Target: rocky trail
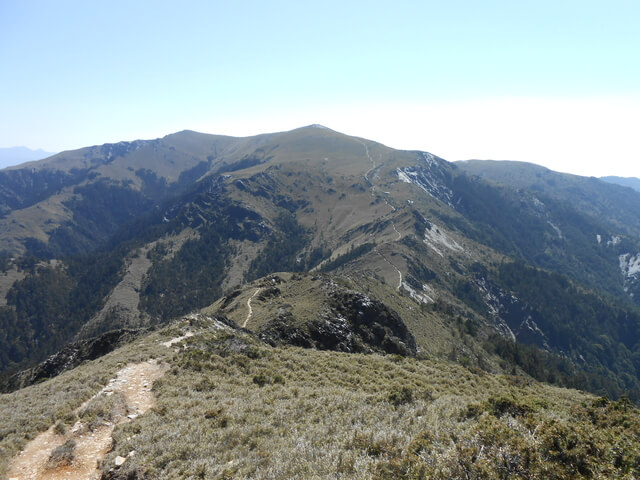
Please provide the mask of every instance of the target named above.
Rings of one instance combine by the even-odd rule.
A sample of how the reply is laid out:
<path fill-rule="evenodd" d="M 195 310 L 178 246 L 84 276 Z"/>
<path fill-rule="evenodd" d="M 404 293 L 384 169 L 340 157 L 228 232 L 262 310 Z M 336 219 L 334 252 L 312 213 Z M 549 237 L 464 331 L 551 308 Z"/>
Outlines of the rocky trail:
<path fill-rule="evenodd" d="M 143 414 L 154 405 L 154 396 L 151 390 L 153 382 L 164 375 L 169 366 L 149 359 L 149 361 L 126 366 L 100 391 L 76 410 L 79 420 L 65 432 L 53 426 L 30 442 L 24 450 L 11 461 L 8 473 L 8 480 L 90 480 L 100 478 L 99 463 L 112 448 L 112 432 L 118 424 L 128 422 Z M 118 457 L 116 463 L 124 463 L 125 458 Z M 111 406 L 110 411 L 104 411 L 105 406 Z M 89 412 L 101 412 L 96 416 Z"/>
<path fill-rule="evenodd" d="M 375 187 L 370 178 L 369 179 L 369 174 L 375 170 L 376 166 L 375 162 L 370 155 L 368 147 L 365 143 L 360 140 L 356 140 L 365 148 L 365 153 L 367 158 L 372 164 L 371 168 L 365 172 L 363 177 L 370 186 L 371 195 L 375 197 Z"/>

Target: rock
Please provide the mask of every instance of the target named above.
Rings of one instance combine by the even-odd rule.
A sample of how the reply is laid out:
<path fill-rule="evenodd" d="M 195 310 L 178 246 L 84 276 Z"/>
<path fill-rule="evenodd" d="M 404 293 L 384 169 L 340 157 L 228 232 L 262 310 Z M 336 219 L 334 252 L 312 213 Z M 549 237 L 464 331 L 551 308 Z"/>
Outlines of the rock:
<path fill-rule="evenodd" d="M 121 456 L 117 456 L 115 459 L 115 465 L 119 467 L 123 465 L 125 463 L 126 459 L 126 458 Z"/>
<path fill-rule="evenodd" d="M 368 353 L 377 352 L 414 356 L 418 353 L 415 339 L 398 314 L 383 303 L 358 292 L 348 291 L 334 288 L 328 298 L 328 308 L 311 321 L 300 322 L 289 312 L 280 310 L 275 317 L 260 328 L 259 333 L 260 338 L 272 345 L 286 344 L 308 348 L 356 353 Z"/>

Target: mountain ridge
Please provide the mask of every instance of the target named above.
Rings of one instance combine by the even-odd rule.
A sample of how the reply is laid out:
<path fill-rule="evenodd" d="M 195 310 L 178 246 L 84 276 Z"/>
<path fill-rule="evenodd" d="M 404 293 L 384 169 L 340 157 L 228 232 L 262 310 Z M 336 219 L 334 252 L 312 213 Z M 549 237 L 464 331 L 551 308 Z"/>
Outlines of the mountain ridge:
<path fill-rule="evenodd" d="M 312 126 L 240 139 L 183 131 L 155 140 L 115 143 L 66 152 L 31 167 L 0 170 L 0 281 L 0 385 L 17 390 L 0 398 L 0 430 L 0 475 L 16 467 L 16 456 L 37 435 L 50 462 L 69 461 L 85 446 L 77 437 L 87 430 L 113 439 L 113 451 L 102 456 L 96 474 L 108 479 L 203 478 L 301 478 L 313 472 L 326 477 L 393 479 L 478 477 L 630 478 L 640 473 L 637 436 L 640 414 L 632 403 L 640 400 L 640 221 L 635 208 L 640 197 L 631 189 L 522 164 L 453 164 L 428 152 L 395 150 L 373 141 Z M 125 373 L 152 364 L 161 378 L 137 382 L 157 403 L 141 416 L 115 386 Z"/>
<path fill-rule="evenodd" d="M 633 205 L 640 202 L 636 193 L 595 180 L 563 175 L 533 166 L 507 165 L 511 173 L 498 178 L 494 164 L 477 164 L 452 164 L 427 152 L 394 150 L 379 143 L 312 126 L 240 139 L 185 131 L 154 140 L 105 144 L 62 154 L 39 163 L 34 173 L 16 168 L 0 180 L 7 197 L 40 179 L 47 186 L 40 200 L 25 193 L 20 203 L 4 202 L 3 224 L 11 226 L 0 237 L 0 244 L 15 257 L 5 256 L 3 269 L 13 280 L 2 288 L 6 304 L 0 311 L 7 332 L 4 369 L 39 360 L 73 339 L 87 339 L 115 328 L 148 328 L 210 305 L 227 294 L 273 272 L 323 272 L 352 283 L 351 287 L 366 295 L 368 291 L 400 316 L 424 352 L 496 367 L 495 352 L 511 355 L 499 339 L 516 340 L 538 350 L 551 363 L 551 355 L 563 356 L 585 373 L 583 388 L 602 389 L 614 395 L 638 390 L 640 361 L 634 357 L 638 340 L 638 274 L 634 266 L 640 251 L 640 219 Z M 582 308 L 576 297 L 592 307 L 580 314 L 599 328 L 580 327 L 569 311 Z M 544 296 L 554 294 L 563 306 L 561 315 L 545 311 Z M 308 329 L 316 320 L 288 312 L 303 323 L 280 323 Z M 607 349 L 616 349 L 615 356 L 600 356 L 601 337 L 607 337 Z M 460 328 L 471 346 L 457 345 Z M 536 296 L 529 292 L 523 278 L 536 285 Z M 615 204 L 632 201 L 614 216 Z M 431 340 L 428 332 L 437 332 L 440 343 Z M 32 224 L 42 233 L 31 237 Z M 558 285 L 555 293 L 545 285 Z M 18 323 L 31 326 L 20 331 Z"/>
<path fill-rule="evenodd" d="M 640 179 L 633 177 L 606 176 L 600 179 L 606 182 L 628 187 L 640 192 Z"/>
<path fill-rule="evenodd" d="M 14 147 L 0 147 L 0 169 L 9 167 L 31 161 L 43 159 L 56 154 L 53 152 L 47 152 L 42 149 L 33 149 L 22 146 L 18 146 Z"/>

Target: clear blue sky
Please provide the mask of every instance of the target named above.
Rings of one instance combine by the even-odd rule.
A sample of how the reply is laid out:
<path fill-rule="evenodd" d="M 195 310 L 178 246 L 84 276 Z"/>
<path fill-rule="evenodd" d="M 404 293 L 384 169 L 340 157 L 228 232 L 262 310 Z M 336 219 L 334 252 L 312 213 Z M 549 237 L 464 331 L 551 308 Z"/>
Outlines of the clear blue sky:
<path fill-rule="evenodd" d="M 21 145 L 53 151 L 136 138 L 153 138 L 184 129 L 238 135 L 284 130 L 316 122 L 341 131 L 377 140 L 394 147 L 429 150 L 447 159 L 490 158 L 532 161 L 559 170 L 588 175 L 640 175 L 640 2 L 636 0 L 528 1 L 478 0 L 366 2 L 328 1 L 317 2 L 283 1 L 58 1 L 0 0 L 0 147 Z"/>

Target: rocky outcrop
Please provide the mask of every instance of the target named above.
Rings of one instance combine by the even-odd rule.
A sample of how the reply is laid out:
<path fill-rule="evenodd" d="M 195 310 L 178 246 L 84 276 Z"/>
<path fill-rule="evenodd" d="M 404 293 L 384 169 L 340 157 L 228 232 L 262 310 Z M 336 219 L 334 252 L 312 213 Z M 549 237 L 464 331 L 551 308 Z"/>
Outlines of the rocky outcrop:
<path fill-rule="evenodd" d="M 263 340 L 272 345 L 286 344 L 308 348 L 356 353 L 386 353 L 414 356 L 418 353 L 415 339 L 398 314 L 383 303 L 358 292 L 337 290 L 330 294 L 330 309 L 319 314 L 317 318 L 309 322 L 301 323 L 289 312 L 281 311 L 275 318 L 264 325 L 258 333 Z"/>
<path fill-rule="evenodd" d="M 521 300 L 513 293 L 505 290 L 489 279 L 481 275 L 477 275 L 472 282 L 478 290 L 486 307 L 487 318 L 493 322 L 493 327 L 504 337 L 524 344 L 535 345 L 546 350 L 550 349 L 547 336 L 539 326 L 541 314 L 534 308 Z"/>
<path fill-rule="evenodd" d="M 414 355 L 418 352 L 415 339 L 399 315 L 393 310 L 380 301 L 371 298 L 361 293 L 337 291 L 332 296 L 332 306 L 339 316 L 343 317 L 351 327 L 355 335 L 361 338 L 363 342 L 377 350 L 381 350 L 387 353 L 395 353 L 405 355 Z"/>

